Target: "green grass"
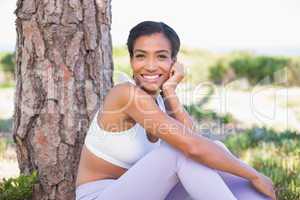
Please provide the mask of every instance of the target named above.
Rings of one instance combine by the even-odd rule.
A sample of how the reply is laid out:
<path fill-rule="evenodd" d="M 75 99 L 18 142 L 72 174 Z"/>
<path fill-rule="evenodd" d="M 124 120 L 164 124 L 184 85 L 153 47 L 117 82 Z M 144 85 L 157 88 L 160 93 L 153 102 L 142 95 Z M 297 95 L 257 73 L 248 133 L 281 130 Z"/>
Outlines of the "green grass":
<path fill-rule="evenodd" d="M 6 89 L 11 88 L 15 88 L 15 83 L 13 82 L 3 82 L 5 83 L 0 83 L 0 89 Z"/>
<path fill-rule="evenodd" d="M 203 110 L 202 108 L 204 104 L 208 103 L 211 97 L 214 93 L 214 89 L 215 88 L 211 87 L 205 97 L 202 98 L 201 101 L 196 104 L 188 105 L 184 105 L 184 107 L 190 115 L 191 115 L 201 123 L 202 120 L 212 120 L 220 122 L 224 124 L 226 124 L 236 121 L 230 113 L 228 113 L 222 115 L 215 112 L 211 110 Z"/>
<path fill-rule="evenodd" d="M 299 200 L 300 198 L 300 133 L 290 131 L 276 132 L 274 130 L 263 128 L 254 128 L 237 135 L 231 136 L 224 141 L 227 147 L 235 154 L 252 166 L 272 179 L 277 191 L 278 200 Z"/>
<path fill-rule="evenodd" d="M 7 55 L 13 53 L 8 51 L 7 51 L 4 51 L 0 52 L 0 60 L 6 56 Z"/>
<path fill-rule="evenodd" d="M 227 124 L 233 122 L 234 120 L 233 116 L 231 114 L 227 113 L 223 115 L 221 115 L 211 110 L 201 110 L 203 109 L 199 106 L 193 104 L 193 105 L 186 106 L 186 105 L 184 106 L 188 113 L 193 116 L 201 123 L 202 120 L 213 120 L 218 121 L 224 124 Z"/>

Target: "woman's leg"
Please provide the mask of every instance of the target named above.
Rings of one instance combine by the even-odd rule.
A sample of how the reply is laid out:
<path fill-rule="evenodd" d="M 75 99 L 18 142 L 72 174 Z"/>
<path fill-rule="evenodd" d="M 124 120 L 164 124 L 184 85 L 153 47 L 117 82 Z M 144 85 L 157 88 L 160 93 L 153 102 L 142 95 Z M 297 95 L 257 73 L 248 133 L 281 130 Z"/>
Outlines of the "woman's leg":
<path fill-rule="evenodd" d="M 215 171 L 187 158 L 185 158 L 183 154 L 166 144 L 165 144 L 147 155 L 139 161 L 122 176 L 117 180 L 104 180 L 92 182 L 84 185 L 76 189 L 76 199 L 80 199 L 85 200 L 98 198 L 105 199 L 144 199 L 163 199 L 167 193 L 166 200 L 173 200 L 208 199 L 216 199 L 221 198 L 220 193 L 223 199 L 234 199 Z M 249 181 L 237 176 L 227 173 L 221 171 L 217 171 L 231 191 L 238 200 L 262 200 L 271 199 L 256 191 L 249 182 Z M 223 143 L 216 141 L 216 143 L 224 147 L 224 149 L 230 152 Z"/>
<path fill-rule="evenodd" d="M 192 199 L 180 181 L 172 188 L 172 189 L 168 194 L 168 196 L 164 199 L 167 200 L 192 200 Z"/>
<path fill-rule="evenodd" d="M 238 200 L 271 200 L 271 198 L 270 198 L 256 190 L 251 184 L 249 181 L 241 177 L 233 175 L 232 174 L 220 171 L 217 172 L 221 175 L 221 176 L 231 191 Z"/>
<path fill-rule="evenodd" d="M 270 200 L 270 198 L 259 192 L 254 188 L 252 187 L 250 182 L 247 180 L 241 177 L 233 175 L 232 174 L 220 171 L 217 171 L 223 179 L 231 191 L 238 200 Z M 187 192 L 183 186 L 181 182 L 180 182 L 176 184 L 176 185 L 170 192 L 167 197 L 166 200 L 190 200 L 192 199 Z M 231 153 L 229 150 L 222 142 L 218 141 L 213 141 L 217 144 L 221 146 L 227 151 Z"/>
<path fill-rule="evenodd" d="M 221 176 L 231 191 L 238 200 L 270 200 L 272 199 L 259 192 L 254 188 L 251 185 L 247 180 L 237 176 L 227 173 L 219 171 L 218 172 Z M 165 200 L 193 200 L 183 186 L 181 182 L 178 182 L 172 189 L 169 193 Z"/>
<path fill-rule="evenodd" d="M 166 198 L 168 194 L 180 180 L 186 190 L 191 197 L 190 199 L 200 199 L 219 200 L 221 199 L 232 200 L 236 199 L 224 182 L 220 176 L 216 171 L 185 157 L 179 150 L 175 149 L 165 142 L 162 142 L 161 146 L 148 153 L 118 179 L 110 184 L 101 191 L 97 199 L 106 200 L 138 200 L 142 199 L 147 200 L 162 200 Z"/>
<path fill-rule="evenodd" d="M 222 171 L 218 171 L 218 172 L 221 176 L 227 185 L 238 200 L 270 200 L 272 199 L 259 192 L 254 188 L 248 180 L 238 176 L 228 173 Z M 221 142 L 216 140 L 214 142 L 222 147 L 228 152 L 232 154 L 225 144 Z"/>
<path fill-rule="evenodd" d="M 103 179 L 105 180 L 101 180 L 89 182 L 81 185 L 76 188 L 76 200 L 91 200 L 97 198 L 105 188 L 111 184 L 115 181 L 117 180 L 113 179 Z"/>

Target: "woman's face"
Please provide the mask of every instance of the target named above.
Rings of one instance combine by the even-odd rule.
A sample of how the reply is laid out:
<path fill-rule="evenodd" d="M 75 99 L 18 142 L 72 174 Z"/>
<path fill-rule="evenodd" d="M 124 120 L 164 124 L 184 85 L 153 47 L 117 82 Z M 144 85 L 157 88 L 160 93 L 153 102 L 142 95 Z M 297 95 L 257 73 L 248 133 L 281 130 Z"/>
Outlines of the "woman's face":
<path fill-rule="evenodd" d="M 171 67 L 174 62 L 171 56 L 171 45 L 168 39 L 161 33 L 155 33 L 150 35 L 142 36 L 136 39 L 133 48 L 133 55 L 131 59 L 131 64 L 135 82 L 144 90 L 151 95 L 155 95 L 165 81 L 169 78 L 169 74 Z"/>

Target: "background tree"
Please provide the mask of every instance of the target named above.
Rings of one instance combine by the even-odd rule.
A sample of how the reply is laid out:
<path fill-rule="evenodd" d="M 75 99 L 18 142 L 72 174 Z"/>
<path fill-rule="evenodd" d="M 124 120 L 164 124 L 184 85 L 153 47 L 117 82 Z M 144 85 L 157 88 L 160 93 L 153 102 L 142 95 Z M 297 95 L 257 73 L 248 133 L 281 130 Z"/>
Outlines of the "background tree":
<path fill-rule="evenodd" d="M 13 134 L 17 149 L 17 155 L 21 173 L 30 173 L 34 170 L 38 170 L 39 182 L 34 189 L 33 198 L 38 200 L 51 199 L 73 199 L 75 182 L 80 153 L 89 124 L 97 108 L 99 108 L 109 88 L 113 85 L 112 76 L 113 70 L 111 37 L 110 33 L 111 19 L 111 11 L 110 0 L 17 0 L 16 19 L 17 40 L 16 47 L 16 70 L 15 75 L 16 79 L 15 108 L 13 126 Z"/>

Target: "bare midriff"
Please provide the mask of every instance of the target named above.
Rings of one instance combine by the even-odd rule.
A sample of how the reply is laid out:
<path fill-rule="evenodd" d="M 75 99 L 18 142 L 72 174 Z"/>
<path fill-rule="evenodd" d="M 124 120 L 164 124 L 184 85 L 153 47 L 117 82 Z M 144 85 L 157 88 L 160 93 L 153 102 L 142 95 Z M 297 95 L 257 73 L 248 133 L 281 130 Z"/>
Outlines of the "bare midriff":
<path fill-rule="evenodd" d="M 84 144 L 81 154 L 81 159 L 79 165 L 76 183 L 76 187 L 85 183 L 105 179 L 117 179 L 123 174 L 127 171 L 127 170 L 128 169 L 117 166 L 98 157 L 93 154 L 87 149 L 85 145 Z"/>

